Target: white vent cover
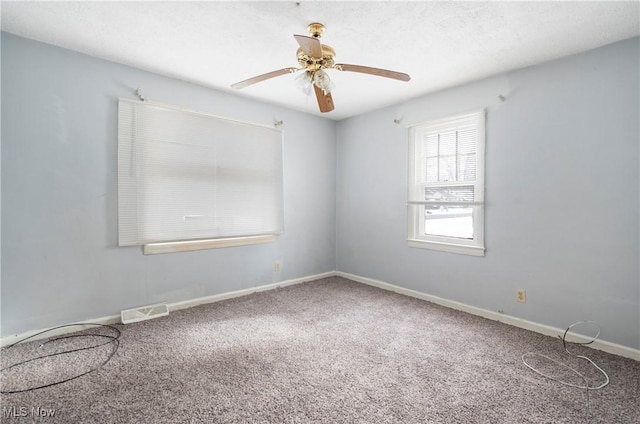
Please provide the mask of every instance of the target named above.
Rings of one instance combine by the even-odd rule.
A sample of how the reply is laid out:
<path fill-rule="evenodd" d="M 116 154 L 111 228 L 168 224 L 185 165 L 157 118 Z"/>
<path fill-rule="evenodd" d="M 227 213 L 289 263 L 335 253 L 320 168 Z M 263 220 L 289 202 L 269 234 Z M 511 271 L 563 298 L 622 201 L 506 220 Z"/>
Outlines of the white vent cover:
<path fill-rule="evenodd" d="M 127 324 L 159 317 L 168 315 L 169 313 L 168 306 L 165 302 L 161 304 L 158 304 L 145 306 L 121 311 L 121 320 L 123 324 Z"/>

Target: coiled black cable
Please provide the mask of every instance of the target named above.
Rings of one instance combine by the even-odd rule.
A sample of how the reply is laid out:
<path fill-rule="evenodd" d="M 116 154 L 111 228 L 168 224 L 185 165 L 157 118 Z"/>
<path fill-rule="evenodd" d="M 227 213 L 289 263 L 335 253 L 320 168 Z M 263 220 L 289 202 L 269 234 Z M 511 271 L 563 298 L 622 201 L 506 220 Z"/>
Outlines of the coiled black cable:
<path fill-rule="evenodd" d="M 7 394 L 26 392 L 53 386 L 67 382 L 81 377 L 98 370 L 110 361 L 118 350 L 121 331 L 117 328 L 111 325 L 91 323 L 77 323 L 59 326 L 39 332 L 16 342 L 4 348 L 6 350 L 23 343 L 28 340 L 40 335 L 63 328 L 77 326 L 91 326 L 110 329 L 114 331 L 116 335 L 109 335 L 94 333 L 77 334 L 57 337 L 46 341 L 39 346 L 42 347 L 46 344 L 66 339 L 71 339 L 83 337 L 95 337 L 108 339 L 106 342 L 84 347 L 62 351 L 24 360 L 1 369 L 0 373 L 36 361 L 56 356 L 61 355 L 98 348 L 109 344 L 113 344 L 113 348 L 108 357 L 104 361 L 93 368 L 72 377 L 39 386 L 13 390 L 8 390 L 0 389 L 0 393 Z"/>

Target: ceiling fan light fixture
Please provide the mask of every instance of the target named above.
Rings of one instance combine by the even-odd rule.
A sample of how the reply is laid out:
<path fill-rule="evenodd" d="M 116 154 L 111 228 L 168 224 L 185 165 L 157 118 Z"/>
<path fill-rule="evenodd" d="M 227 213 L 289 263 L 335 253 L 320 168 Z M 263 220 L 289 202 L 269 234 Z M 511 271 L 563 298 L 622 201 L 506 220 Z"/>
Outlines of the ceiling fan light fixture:
<path fill-rule="evenodd" d="M 296 85 L 305 95 L 310 96 L 312 92 L 312 88 L 313 82 L 311 74 L 309 71 L 305 71 L 298 75 L 295 79 Z"/>
<path fill-rule="evenodd" d="M 329 76 L 324 70 L 320 69 L 313 72 L 313 82 L 317 87 L 321 89 L 326 93 L 330 93 L 334 86 L 334 85 Z"/>

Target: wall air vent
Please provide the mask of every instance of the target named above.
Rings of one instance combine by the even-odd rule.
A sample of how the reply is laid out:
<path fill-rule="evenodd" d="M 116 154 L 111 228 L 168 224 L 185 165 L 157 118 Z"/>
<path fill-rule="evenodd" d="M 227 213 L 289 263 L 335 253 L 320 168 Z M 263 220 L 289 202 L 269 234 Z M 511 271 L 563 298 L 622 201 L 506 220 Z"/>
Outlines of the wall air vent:
<path fill-rule="evenodd" d="M 145 306 L 140 307 L 121 311 L 121 320 L 123 324 L 127 324 L 137 322 L 168 315 L 169 313 L 168 306 L 165 302 L 161 304 L 157 304 Z"/>

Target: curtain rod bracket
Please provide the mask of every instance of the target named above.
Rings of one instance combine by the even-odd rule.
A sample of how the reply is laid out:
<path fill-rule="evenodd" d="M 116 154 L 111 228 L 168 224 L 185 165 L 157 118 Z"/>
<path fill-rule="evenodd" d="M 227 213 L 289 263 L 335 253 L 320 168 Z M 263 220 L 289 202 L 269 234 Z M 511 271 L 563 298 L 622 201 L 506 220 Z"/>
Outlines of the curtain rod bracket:
<path fill-rule="evenodd" d="M 139 100 L 144 102 L 146 100 L 142 93 L 142 91 L 139 87 L 135 92 L 136 96 L 140 99 Z"/>

